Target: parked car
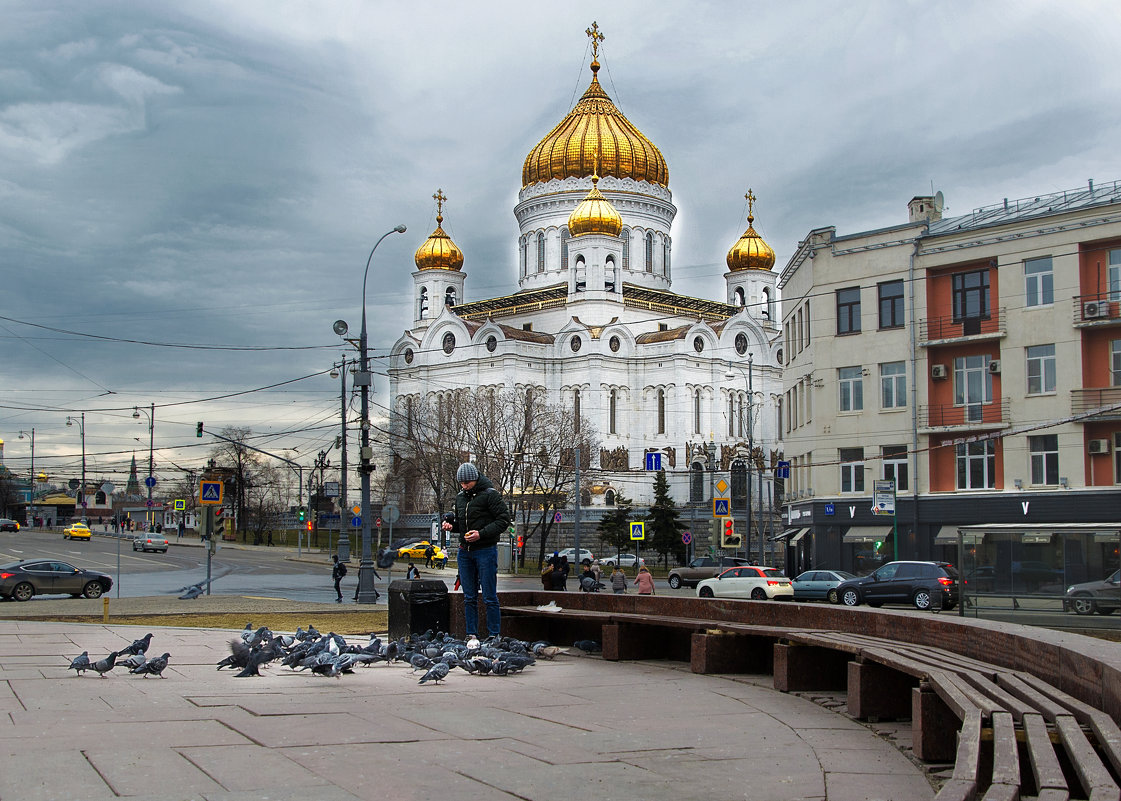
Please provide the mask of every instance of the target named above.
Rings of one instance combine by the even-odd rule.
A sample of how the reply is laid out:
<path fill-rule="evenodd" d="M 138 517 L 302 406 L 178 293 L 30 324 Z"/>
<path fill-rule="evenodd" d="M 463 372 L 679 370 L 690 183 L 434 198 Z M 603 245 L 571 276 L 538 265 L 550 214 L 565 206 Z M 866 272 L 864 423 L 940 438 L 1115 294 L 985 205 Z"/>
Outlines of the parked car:
<path fill-rule="evenodd" d="M 398 549 L 398 558 L 403 558 L 425 560 L 425 552 L 429 544 L 426 540 L 421 542 L 406 546 Z M 446 551 L 437 545 L 434 545 L 435 554 L 433 558 L 435 562 L 446 562 L 448 558 Z"/>
<path fill-rule="evenodd" d="M 836 587 L 837 603 L 854 606 L 864 603 L 877 608 L 885 603 L 913 604 L 918 609 L 925 610 L 935 606 L 940 597 L 942 609 L 953 609 L 959 601 L 959 578 L 956 569 L 946 562 L 898 561 L 887 563 L 866 576 L 844 581 Z"/>
<path fill-rule="evenodd" d="M 76 597 L 97 598 L 111 589 L 113 582 L 111 577 L 103 573 L 79 568 L 65 562 L 41 559 L 17 561 L 0 567 L 0 598 L 13 598 L 18 601 L 27 601 L 35 595 L 66 594 Z"/>
<path fill-rule="evenodd" d="M 836 587 L 842 582 L 858 578 L 851 573 L 839 570 L 813 570 L 803 572 L 792 580 L 795 600 L 829 600 L 833 603 L 838 603 L 832 596 L 836 595 Z"/>
<path fill-rule="evenodd" d="M 675 568 L 670 571 L 668 578 L 669 586 L 673 589 L 677 589 L 683 586 L 688 587 L 696 586 L 702 580 L 715 577 L 722 571 L 730 567 L 751 565 L 748 559 L 733 557 L 697 557 L 684 566 Z"/>
<path fill-rule="evenodd" d="M 168 549 L 168 540 L 161 534 L 156 534 L 149 533 L 139 535 L 133 538 L 132 545 L 133 551 L 150 551 L 166 553 Z"/>
<path fill-rule="evenodd" d="M 614 567 L 617 563 L 620 567 L 627 568 L 634 568 L 636 565 L 636 558 L 635 554 L 627 553 L 621 553 L 614 556 L 605 557 L 600 560 L 602 565 L 606 567 Z M 637 562 L 638 566 L 643 566 L 646 564 L 644 558 L 638 557 Z"/>
<path fill-rule="evenodd" d="M 79 522 L 73 524 L 64 530 L 64 539 L 81 539 L 90 540 L 92 535 L 88 525 Z"/>
<path fill-rule="evenodd" d="M 1121 570 L 1114 572 L 1104 580 L 1081 583 L 1070 586 L 1063 601 L 1064 612 L 1071 609 L 1080 615 L 1088 615 L 1096 612 L 1103 615 L 1109 615 L 1121 607 Z"/>
<path fill-rule="evenodd" d="M 20 530 L 20 525 L 17 521 L 10 519 L 0 518 L 0 532 L 6 531 L 17 532 Z"/>
<path fill-rule="evenodd" d="M 793 599 L 793 589 L 791 580 L 775 568 L 749 565 L 729 568 L 715 577 L 702 580 L 697 587 L 697 596 L 704 598 L 734 598 L 758 600 Z"/>
<path fill-rule="evenodd" d="M 566 548 L 558 551 L 558 556 L 567 557 L 568 561 L 570 565 L 576 565 L 581 563 L 585 560 L 594 561 L 595 557 L 591 551 L 587 549 L 581 548 L 579 559 L 575 559 L 576 553 L 575 548 Z"/>

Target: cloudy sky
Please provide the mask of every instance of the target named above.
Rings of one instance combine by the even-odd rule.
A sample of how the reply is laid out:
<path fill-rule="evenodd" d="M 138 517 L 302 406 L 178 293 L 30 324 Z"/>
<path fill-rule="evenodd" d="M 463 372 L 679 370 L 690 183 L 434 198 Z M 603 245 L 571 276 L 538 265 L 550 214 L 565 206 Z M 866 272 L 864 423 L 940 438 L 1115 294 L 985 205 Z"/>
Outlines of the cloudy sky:
<path fill-rule="evenodd" d="M 1115 2 L 963 2 L 825 2 L 403 3 L 265 0 L 150 2 L 0 0 L 0 431 L 8 467 L 26 471 L 31 450 L 17 432 L 36 429 L 36 467 L 60 476 L 81 467 L 81 432 L 65 418 L 85 413 L 87 472 L 112 478 L 148 453 L 148 418 L 132 419 L 133 406 L 154 407 L 157 470 L 201 464 L 208 452 L 193 429 L 244 426 L 267 435 L 258 446 L 309 461 L 335 438 L 340 384 L 325 373 L 349 350 L 330 330 L 337 317 L 359 329 L 362 273 L 373 242 L 400 222 L 409 232 L 386 239 L 373 259 L 367 303 L 372 351 L 383 354 L 411 321 L 413 253 L 434 227 L 436 188 L 448 194 L 444 227 L 466 254 L 467 301 L 516 290 L 516 200 L 523 157 L 573 105 L 589 82 L 586 29 L 595 19 L 604 33 L 601 81 L 618 106 L 665 154 L 678 215 L 674 227 L 674 290 L 699 297 L 722 298 L 725 253 L 746 227 L 746 189 L 757 194 L 756 226 L 784 263 L 810 229 L 833 224 L 842 234 L 904 222 L 909 198 L 941 189 L 951 216 L 984 204 L 1121 179 L 1121 73 L 1116 64 L 1121 5 Z M 377 404 L 388 402 L 383 377 L 376 380 Z"/>

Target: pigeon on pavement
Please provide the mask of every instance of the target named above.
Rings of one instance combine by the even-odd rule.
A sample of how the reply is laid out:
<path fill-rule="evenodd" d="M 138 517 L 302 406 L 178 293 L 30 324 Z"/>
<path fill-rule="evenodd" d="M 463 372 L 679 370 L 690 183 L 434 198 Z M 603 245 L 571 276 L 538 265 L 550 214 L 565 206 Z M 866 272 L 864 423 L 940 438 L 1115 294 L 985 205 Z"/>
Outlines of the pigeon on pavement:
<path fill-rule="evenodd" d="M 113 650 L 106 658 L 93 662 L 90 666 L 91 669 L 98 673 L 101 678 L 104 678 L 106 673 L 112 670 L 116 663 L 116 658 L 119 652 Z"/>
<path fill-rule="evenodd" d="M 147 660 L 144 655 L 140 654 L 141 655 L 133 655 L 117 663 L 121 666 L 127 668 L 131 671 L 145 664 Z"/>
<path fill-rule="evenodd" d="M 587 653 L 597 653 L 602 651 L 601 646 L 597 642 L 590 640 L 578 640 L 572 645 L 576 648 Z"/>
<path fill-rule="evenodd" d="M 437 684 L 442 680 L 446 679 L 450 669 L 448 665 L 442 662 L 438 662 L 431 667 L 420 679 L 418 684 L 424 684 L 429 681 L 431 681 Z"/>
<path fill-rule="evenodd" d="M 154 675 L 163 679 L 162 672 L 167 667 L 170 654 L 165 652 L 163 655 L 156 657 L 137 667 L 132 669 L 129 673 L 141 675 L 146 679 L 148 675 Z"/>
<path fill-rule="evenodd" d="M 91 665 L 87 651 L 83 651 L 80 655 L 72 660 L 68 669 L 72 669 L 76 671 L 76 675 L 80 676 L 83 671 L 90 669 Z"/>
<path fill-rule="evenodd" d="M 119 655 L 145 655 L 154 634 L 148 633 L 142 638 L 133 641 L 130 645 L 119 651 Z"/>

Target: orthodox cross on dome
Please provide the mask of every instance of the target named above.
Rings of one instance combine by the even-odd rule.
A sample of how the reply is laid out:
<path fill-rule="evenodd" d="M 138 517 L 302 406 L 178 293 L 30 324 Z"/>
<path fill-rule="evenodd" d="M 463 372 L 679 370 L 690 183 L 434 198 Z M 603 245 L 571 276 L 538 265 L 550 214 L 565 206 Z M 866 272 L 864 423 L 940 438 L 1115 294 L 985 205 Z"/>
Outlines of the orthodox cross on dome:
<path fill-rule="evenodd" d="M 755 200 L 757 199 L 750 187 L 747 194 L 745 194 L 745 199 L 747 199 L 749 204 L 749 213 L 748 218 L 749 224 L 753 223 L 753 205 Z"/>
<path fill-rule="evenodd" d="M 442 192 L 442 189 L 438 189 L 436 193 L 432 196 L 435 201 L 436 199 L 438 206 L 437 222 L 442 224 L 442 203 L 448 199 L 446 195 Z"/>
<path fill-rule="evenodd" d="M 586 34 L 591 40 L 592 52 L 594 61 L 598 60 L 598 52 L 600 42 L 604 41 L 605 37 L 599 30 L 597 21 L 593 21 L 592 26 L 586 30 Z"/>

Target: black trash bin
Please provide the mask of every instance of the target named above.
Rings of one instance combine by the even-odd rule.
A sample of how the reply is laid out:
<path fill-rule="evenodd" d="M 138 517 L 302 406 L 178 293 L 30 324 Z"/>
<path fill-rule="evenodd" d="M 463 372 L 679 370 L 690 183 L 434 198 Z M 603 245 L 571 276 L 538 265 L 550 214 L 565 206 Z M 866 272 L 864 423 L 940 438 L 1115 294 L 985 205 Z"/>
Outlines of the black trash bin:
<path fill-rule="evenodd" d="M 429 630 L 449 632 L 450 606 L 447 585 L 440 579 L 417 579 L 412 580 L 394 580 L 388 588 L 389 634 L 390 639 L 397 639 L 414 634 L 421 634 Z"/>

